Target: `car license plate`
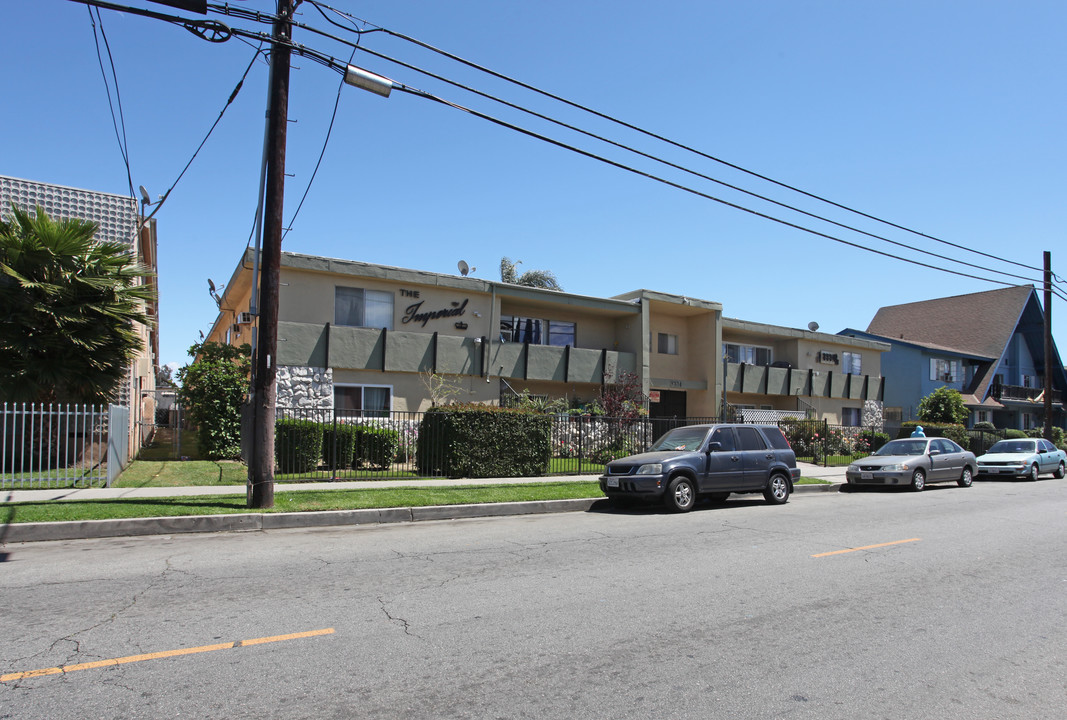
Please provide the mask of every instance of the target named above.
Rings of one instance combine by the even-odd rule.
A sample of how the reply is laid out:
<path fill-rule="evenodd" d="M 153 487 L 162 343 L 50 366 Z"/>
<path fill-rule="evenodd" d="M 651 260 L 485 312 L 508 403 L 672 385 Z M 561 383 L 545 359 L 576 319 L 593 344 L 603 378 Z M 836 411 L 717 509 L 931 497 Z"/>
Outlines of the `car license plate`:
<path fill-rule="evenodd" d="M 606 486 L 610 488 L 619 488 L 619 479 L 615 478 L 609 477 L 606 482 Z"/>
<path fill-rule="evenodd" d="M 869 472 L 862 472 L 859 477 L 863 480 L 869 480 L 873 479 L 873 473 Z"/>

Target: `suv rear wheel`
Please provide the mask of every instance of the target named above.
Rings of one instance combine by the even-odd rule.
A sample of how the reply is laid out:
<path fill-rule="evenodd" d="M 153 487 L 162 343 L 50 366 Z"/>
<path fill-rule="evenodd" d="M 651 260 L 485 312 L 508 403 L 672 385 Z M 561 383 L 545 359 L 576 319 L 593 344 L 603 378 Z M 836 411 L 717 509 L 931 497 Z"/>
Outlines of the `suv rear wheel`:
<path fill-rule="evenodd" d="M 764 496 L 766 501 L 771 504 L 784 504 L 788 499 L 790 492 L 789 479 L 781 473 L 775 473 L 770 478 L 767 487 L 764 492 Z"/>

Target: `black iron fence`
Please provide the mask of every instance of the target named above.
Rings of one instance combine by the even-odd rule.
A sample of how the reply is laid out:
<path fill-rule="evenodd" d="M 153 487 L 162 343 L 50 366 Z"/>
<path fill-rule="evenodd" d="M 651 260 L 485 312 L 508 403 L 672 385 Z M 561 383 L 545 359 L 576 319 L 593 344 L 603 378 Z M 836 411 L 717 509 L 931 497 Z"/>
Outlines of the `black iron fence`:
<path fill-rule="evenodd" d="M 351 479 L 395 479 L 433 476 L 442 465 L 441 457 L 445 451 L 438 438 L 422 436 L 424 412 L 367 412 L 324 409 L 279 407 L 276 412 L 277 422 L 275 437 L 276 472 L 280 479 L 342 480 Z M 610 460 L 643 451 L 658 437 L 672 428 L 689 424 L 715 422 L 717 418 L 652 418 L 624 419 L 599 416 L 561 414 L 553 415 L 547 475 L 599 474 Z"/>
<path fill-rule="evenodd" d="M 340 480 L 351 479 L 393 479 L 431 477 L 439 473 L 445 451 L 439 439 L 422 435 L 424 412 L 385 412 L 375 413 L 326 409 L 277 408 L 276 469 L 280 479 Z M 720 421 L 714 417 L 620 419 L 600 416 L 560 414 L 552 416 L 550 455 L 546 475 L 600 474 L 610 460 L 646 450 L 654 440 L 674 427 Z M 846 465 L 875 451 L 890 440 L 910 431 L 894 425 L 861 427 L 834 425 L 822 420 L 783 418 L 778 424 L 800 461 L 827 466 Z M 949 437 L 978 456 L 1003 436 L 1003 432 L 961 429 Z"/>

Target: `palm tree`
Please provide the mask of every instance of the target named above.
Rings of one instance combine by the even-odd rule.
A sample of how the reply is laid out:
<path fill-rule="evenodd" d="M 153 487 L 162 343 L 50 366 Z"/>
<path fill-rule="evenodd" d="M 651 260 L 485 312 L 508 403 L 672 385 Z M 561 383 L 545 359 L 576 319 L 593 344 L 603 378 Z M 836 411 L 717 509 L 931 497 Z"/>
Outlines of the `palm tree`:
<path fill-rule="evenodd" d="M 128 248 L 118 243 L 95 242 L 96 223 L 75 219 L 54 221 L 38 206 L 35 216 L 12 205 L 12 218 L 0 221 L 0 398 L 6 401 L 99 403 L 107 400 L 117 387 L 142 344 L 133 323 L 150 323 L 144 304 L 155 299 L 151 286 L 138 281 L 150 272 L 135 261 Z"/>
<path fill-rule="evenodd" d="M 517 272 L 517 265 L 522 263 L 522 260 L 514 261 L 507 257 L 502 257 L 500 265 L 501 281 L 505 283 L 562 291 L 561 287 L 552 271 L 544 270 L 530 270 L 519 276 Z"/>

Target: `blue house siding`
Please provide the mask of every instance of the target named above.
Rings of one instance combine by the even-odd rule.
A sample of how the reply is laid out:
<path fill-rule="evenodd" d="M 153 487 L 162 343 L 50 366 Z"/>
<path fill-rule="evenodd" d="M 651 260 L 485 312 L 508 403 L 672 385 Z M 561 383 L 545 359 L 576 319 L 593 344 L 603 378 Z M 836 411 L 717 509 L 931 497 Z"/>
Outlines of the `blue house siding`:
<path fill-rule="evenodd" d="M 882 375 L 885 379 L 884 405 L 887 409 L 900 408 L 902 421 L 916 420 L 919 401 L 939 387 L 947 386 L 963 393 L 973 377 L 973 365 L 978 359 L 968 355 L 941 351 L 935 351 L 905 342 L 897 341 L 850 328 L 837 333 L 841 335 L 891 343 L 891 349 L 882 355 Z M 950 381 L 931 377 L 931 360 L 941 360 L 958 363 L 960 368 L 957 381 Z"/>

